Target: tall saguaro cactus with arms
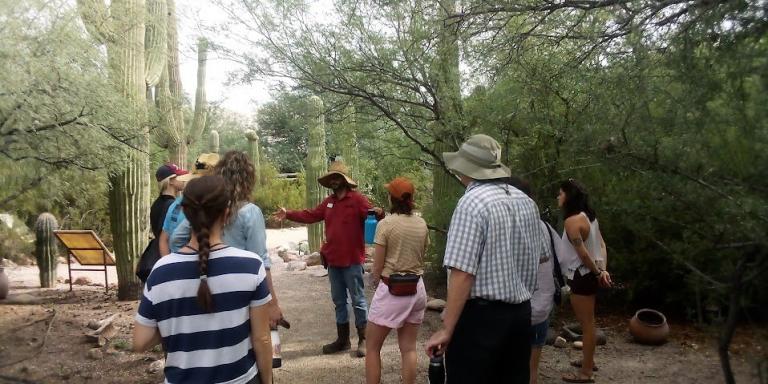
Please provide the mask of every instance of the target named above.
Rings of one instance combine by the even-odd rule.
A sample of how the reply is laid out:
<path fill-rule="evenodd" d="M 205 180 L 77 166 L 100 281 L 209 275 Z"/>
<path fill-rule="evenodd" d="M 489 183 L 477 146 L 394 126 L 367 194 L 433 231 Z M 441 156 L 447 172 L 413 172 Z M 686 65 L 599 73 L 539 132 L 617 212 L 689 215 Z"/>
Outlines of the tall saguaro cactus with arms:
<path fill-rule="evenodd" d="M 145 32 L 146 22 L 152 23 L 156 18 L 146 18 L 146 4 L 144 0 L 112 0 L 108 7 L 103 0 L 77 0 L 78 8 L 87 30 L 96 41 L 106 46 L 109 75 L 115 87 L 135 108 L 134 121 L 126 122 L 135 127 L 136 132 L 131 140 L 129 159 L 122 170 L 109 177 L 109 206 L 118 278 L 118 300 L 137 299 L 139 292 L 139 282 L 135 275 L 135 266 L 148 240 L 149 178 L 149 141 L 148 128 L 144 123 L 146 108 L 145 98 L 147 80 L 145 76 Z"/>
<path fill-rule="evenodd" d="M 312 96 L 309 101 L 308 144 L 308 151 L 306 163 L 306 204 L 307 208 L 313 208 L 319 204 L 324 198 L 324 192 L 321 185 L 316 180 L 327 172 L 327 163 L 325 145 L 325 135 L 324 108 L 322 100 L 317 96 Z M 313 252 L 319 251 L 322 241 L 324 227 L 322 223 L 308 225 L 308 239 L 310 251 Z"/>
<path fill-rule="evenodd" d="M 39 215 L 36 221 L 35 226 L 36 241 L 35 242 L 35 254 L 38 267 L 41 287 L 46 288 L 55 287 L 57 275 L 58 250 L 54 231 L 58 229 L 58 224 L 56 218 L 51 214 L 46 212 Z"/>

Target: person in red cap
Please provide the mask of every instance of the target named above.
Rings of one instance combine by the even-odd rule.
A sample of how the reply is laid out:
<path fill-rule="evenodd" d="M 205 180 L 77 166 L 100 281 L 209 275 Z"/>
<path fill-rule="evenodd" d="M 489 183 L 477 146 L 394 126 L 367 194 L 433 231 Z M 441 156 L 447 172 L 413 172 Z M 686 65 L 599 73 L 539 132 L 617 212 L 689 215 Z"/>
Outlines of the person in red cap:
<path fill-rule="evenodd" d="M 426 307 L 427 296 L 421 275 L 424 271 L 424 256 L 429 243 L 427 226 L 425 220 L 413 212 L 415 188 L 411 181 L 403 177 L 397 177 L 384 186 L 390 194 L 391 214 L 378 223 L 374 240 L 375 246 L 374 266 L 372 272 L 372 283 L 376 288 L 369 311 L 367 330 L 366 355 L 366 384 L 379 384 L 381 376 L 381 361 L 380 354 L 383 343 L 391 330 L 396 328 L 402 361 L 401 374 L 403 384 L 415 384 L 417 369 L 416 341 L 419 327 L 423 320 Z"/>
<path fill-rule="evenodd" d="M 176 197 L 184 188 L 186 182 L 178 180 L 178 176 L 189 174 L 186 170 L 180 168 L 176 165 L 171 163 L 161 165 L 156 171 L 155 177 L 159 187 L 159 195 L 151 206 L 150 213 L 150 223 L 153 239 L 146 248 L 141 257 L 138 265 L 136 274 L 142 282 L 145 281 L 152 267 L 161 255 L 159 240 L 166 214 Z"/>
<path fill-rule="evenodd" d="M 365 357 L 365 335 L 367 320 L 367 302 L 364 294 L 363 265 L 365 258 L 365 250 L 363 225 L 369 209 L 375 209 L 379 218 L 383 218 L 383 209 L 373 208 L 366 197 L 356 190 L 357 185 L 349 175 L 349 171 L 342 161 L 334 161 L 329 166 L 328 172 L 317 180 L 319 184 L 334 191 L 316 207 L 298 211 L 288 211 L 281 207 L 275 215 L 278 220 L 286 219 L 307 224 L 325 221 L 325 238 L 320 251 L 323 262 L 327 266 L 332 298 L 335 307 L 337 339 L 331 343 L 323 346 L 323 355 L 351 349 L 349 317 L 347 306 L 347 296 L 351 298 L 355 319 L 355 324 L 358 334 L 357 357 Z"/>

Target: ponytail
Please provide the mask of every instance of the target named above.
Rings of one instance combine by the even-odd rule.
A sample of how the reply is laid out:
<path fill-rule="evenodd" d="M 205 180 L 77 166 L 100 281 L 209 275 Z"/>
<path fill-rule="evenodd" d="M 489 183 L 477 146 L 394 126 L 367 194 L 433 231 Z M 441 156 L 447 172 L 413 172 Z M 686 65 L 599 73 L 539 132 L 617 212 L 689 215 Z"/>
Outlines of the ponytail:
<path fill-rule="evenodd" d="M 207 312 L 213 312 L 213 300 L 207 280 L 208 268 L 208 261 L 210 254 L 210 243 L 209 238 L 210 232 L 210 228 L 204 225 L 196 234 L 199 249 L 198 250 L 198 263 L 200 275 L 200 281 L 197 296 L 198 302 L 203 309 Z M 198 211 L 198 216 L 205 216 L 204 212 Z M 205 223 L 207 222 L 201 219 L 201 222 Z"/>

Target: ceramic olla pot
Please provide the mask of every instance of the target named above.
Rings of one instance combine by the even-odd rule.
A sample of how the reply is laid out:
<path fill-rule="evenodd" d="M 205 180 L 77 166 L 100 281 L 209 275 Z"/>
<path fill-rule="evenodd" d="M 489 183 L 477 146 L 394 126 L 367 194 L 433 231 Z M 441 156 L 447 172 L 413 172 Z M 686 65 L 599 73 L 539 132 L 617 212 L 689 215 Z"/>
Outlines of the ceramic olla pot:
<path fill-rule="evenodd" d="M 6 298 L 8 294 L 9 290 L 9 280 L 7 276 L 4 271 L 4 267 L 0 267 L 0 300 L 2 300 Z"/>
<path fill-rule="evenodd" d="M 669 327 L 665 316 L 660 312 L 650 309 L 639 309 L 630 321 L 629 328 L 629 332 L 637 343 L 651 345 L 658 345 L 666 342 L 669 334 Z"/>

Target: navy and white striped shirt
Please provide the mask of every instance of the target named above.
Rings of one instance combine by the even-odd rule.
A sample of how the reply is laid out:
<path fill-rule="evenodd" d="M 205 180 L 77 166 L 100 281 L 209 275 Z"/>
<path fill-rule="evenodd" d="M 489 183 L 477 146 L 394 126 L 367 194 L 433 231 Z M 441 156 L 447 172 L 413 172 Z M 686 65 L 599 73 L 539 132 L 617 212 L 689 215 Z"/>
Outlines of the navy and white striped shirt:
<path fill-rule="evenodd" d="M 148 278 L 136 318 L 137 322 L 145 326 L 159 328 L 167 354 L 165 371 L 166 383 L 246 383 L 258 373 L 250 335 L 250 319 L 249 308 L 266 304 L 271 300 L 266 280 L 266 271 L 260 258 L 254 253 L 231 247 L 225 247 L 211 252 L 208 263 L 208 283 L 213 299 L 213 312 L 206 313 L 197 301 L 197 293 L 200 282 L 197 254 L 173 253 L 162 258 L 157 262 Z"/>

